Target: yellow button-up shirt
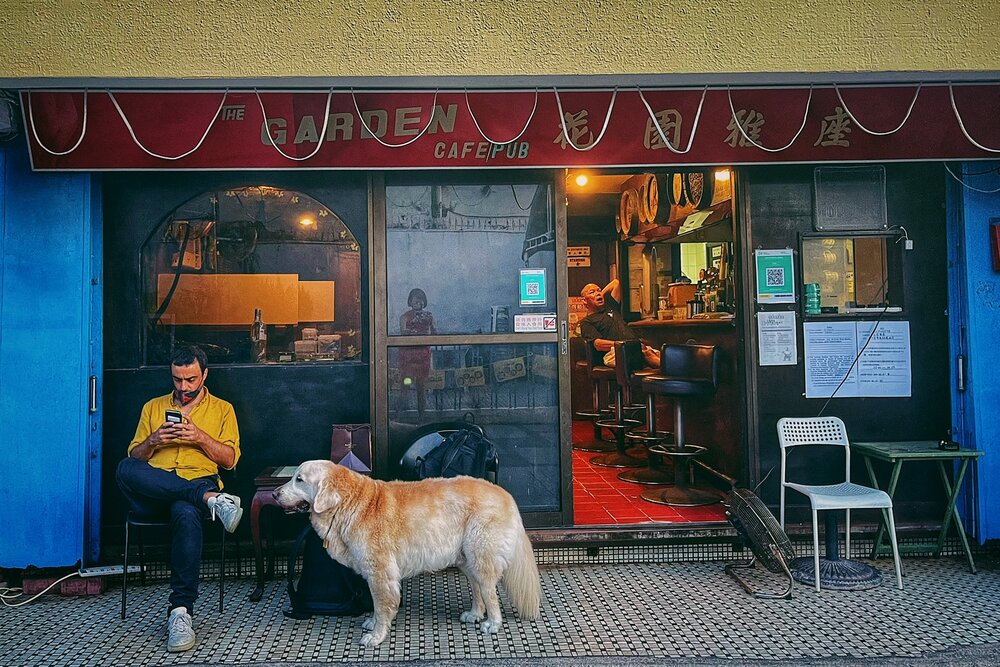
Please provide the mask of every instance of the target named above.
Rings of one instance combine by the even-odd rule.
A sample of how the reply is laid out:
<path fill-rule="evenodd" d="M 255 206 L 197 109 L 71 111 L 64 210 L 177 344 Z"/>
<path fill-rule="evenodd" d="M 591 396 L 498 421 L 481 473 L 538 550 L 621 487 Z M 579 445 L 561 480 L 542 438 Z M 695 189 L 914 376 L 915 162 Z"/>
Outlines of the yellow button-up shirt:
<path fill-rule="evenodd" d="M 205 387 L 205 395 L 187 416 L 188 420 L 221 444 L 232 447 L 234 451 L 234 468 L 240 457 L 240 443 L 238 426 L 234 410 L 230 403 L 209 393 Z M 208 457 L 201 448 L 189 441 L 180 440 L 157 447 L 148 462 L 151 466 L 173 472 L 186 480 L 218 474 L 218 464 Z M 128 448 L 129 454 L 165 422 L 165 410 L 178 408 L 173 402 L 173 393 L 149 400 L 143 407 L 135 435 Z"/>

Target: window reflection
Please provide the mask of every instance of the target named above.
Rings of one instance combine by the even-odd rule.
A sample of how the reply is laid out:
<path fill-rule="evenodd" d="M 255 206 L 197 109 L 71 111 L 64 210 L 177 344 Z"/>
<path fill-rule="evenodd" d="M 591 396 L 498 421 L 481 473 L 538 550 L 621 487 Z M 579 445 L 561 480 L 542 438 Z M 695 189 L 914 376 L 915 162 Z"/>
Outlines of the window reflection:
<path fill-rule="evenodd" d="M 555 312 L 554 285 L 549 284 L 547 303 L 525 308 L 518 307 L 518 268 L 547 268 L 548 281 L 555 275 L 551 190 L 548 184 L 492 184 L 468 185 L 390 185 L 386 188 L 388 309 L 389 335 L 422 335 L 419 329 L 408 328 L 404 315 L 412 310 L 409 297 L 415 289 L 422 293 L 425 312 L 433 313 L 434 334 L 469 334 L 513 331 L 513 315 L 524 312 Z"/>
<path fill-rule="evenodd" d="M 252 186 L 203 193 L 174 210 L 153 232 L 142 248 L 147 364 L 167 364 L 173 345 L 193 343 L 203 347 L 213 363 L 332 361 L 356 357 L 361 354 L 360 315 L 360 250 L 354 236 L 329 208 L 303 193 L 264 186 Z M 258 338 L 265 336 L 262 355 L 255 355 L 253 338 Z"/>
<path fill-rule="evenodd" d="M 522 511 L 546 511 L 559 509 L 559 450 L 557 372 L 556 344 L 485 345 L 389 347 L 389 386 L 388 397 L 390 448 L 393 465 L 398 462 L 407 444 L 406 437 L 415 427 L 440 422 L 471 420 L 480 425 L 497 447 L 500 460 L 500 484 L 514 495 Z M 417 350 L 426 351 L 417 369 L 412 355 Z"/>
<path fill-rule="evenodd" d="M 901 265 L 897 243 L 890 241 L 892 237 L 881 235 L 841 235 L 802 238 L 802 258 L 804 282 L 818 284 L 820 292 L 820 306 L 823 313 L 836 314 L 863 312 L 888 308 L 892 313 L 901 309 Z"/>

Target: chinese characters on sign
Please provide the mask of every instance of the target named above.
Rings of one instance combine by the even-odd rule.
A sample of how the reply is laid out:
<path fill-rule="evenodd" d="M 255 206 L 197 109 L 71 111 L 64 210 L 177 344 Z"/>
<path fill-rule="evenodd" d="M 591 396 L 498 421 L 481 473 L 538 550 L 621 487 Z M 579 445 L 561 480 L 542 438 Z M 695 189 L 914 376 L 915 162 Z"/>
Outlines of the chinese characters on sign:
<path fill-rule="evenodd" d="M 654 125 L 652 119 L 647 119 L 643 142 L 645 148 L 655 150 L 663 149 L 667 147 L 663 140 L 664 135 L 675 149 L 680 145 L 680 139 L 682 116 L 676 109 L 668 109 L 655 113 L 656 120 L 662 132 L 658 131 Z"/>
<path fill-rule="evenodd" d="M 473 117 L 465 91 L 442 91 L 436 95 L 415 91 L 321 93 L 302 91 L 241 92 L 197 91 L 120 91 L 113 100 L 104 92 L 75 90 L 21 92 L 22 109 L 30 110 L 28 140 L 34 170 L 54 170 L 327 168 L 488 167 L 632 166 L 664 161 L 663 148 L 685 153 L 685 162 L 700 164 L 897 160 L 947 160 L 989 157 L 979 145 L 1000 146 L 1000 127 L 994 121 L 995 109 L 1000 107 L 1000 84 L 924 85 L 917 100 L 909 86 L 860 86 L 848 110 L 832 86 L 815 86 L 807 102 L 804 88 L 743 88 L 739 94 L 744 103 L 735 105 L 728 90 L 688 89 L 649 91 L 651 102 L 638 91 L 619 91 L 609 103 L 606 90 L 573 90 L 572 108 L 561 109 L 557 92 L 493 91 L 473 94 L 481 100 Z M 860 132 L 851 110 L 877 127 L 898 127 L 890 132 Z M 135 136 L 157 149 L 159 155 L 138 149 Z M 82 132 L 85 106 L 87 125 L 95 130 Z M 192 152 L 192 137 L 204 137 Z M 82 138 L 74 149 L 69 138 Z M 491 137 L 511 138 L 501 144 Z"/>
<path fill-rule="evenodd" d="M 564 115 L 565 133 L 561 124 L 559 127 L 559 131 L 553 143 L 559 144 L 564 151 L 567 147 L 567 133 L 573 145 L 580 149 L 586 148 L 593 144 L 594 137 L 593 132 L 589 130 L 587 122 L 588 110 L 583 110 L 574 114 L 567 112 Z M 582 140 L 586 137 L 585 141 Z"/>
<path fill-rule="evenodd" d="M 837 146 L 846 147 L 850 146 L 850 141 L 846 138 L 846 134 L 852 131 L 850 118 L 847 115 L 842 107 L 837 106 L 834 114 L 823 118 L 819 137 L 813 145 L 816 146 Z"/>

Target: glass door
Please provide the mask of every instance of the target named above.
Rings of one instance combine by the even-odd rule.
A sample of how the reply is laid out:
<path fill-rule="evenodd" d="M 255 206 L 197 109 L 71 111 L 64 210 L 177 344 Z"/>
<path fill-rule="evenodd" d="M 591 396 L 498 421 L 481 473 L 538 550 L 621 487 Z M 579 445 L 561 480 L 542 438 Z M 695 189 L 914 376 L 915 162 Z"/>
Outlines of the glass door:
<path fill-rule="evenodd" d="M 552 173 L 438 173 L 377 176 L 373 184 L 375 295 L 375 382 L 373 399 L 377 444 L 376 466 L 381 477 L 399 477 L 399 462 L 416 429 L 436 423 L 470 421 L 480 425 L 497 447 L 500 461 L 499 483 L 515 497 L 528 526 L 571 525 L 572 516 L 569 448 L 559 444 L 569 441 L 569 397 L 559 390 L 569 381 L 565 265 L 555 258 L 565 256 L 565 214 L 563 185 Z"/>

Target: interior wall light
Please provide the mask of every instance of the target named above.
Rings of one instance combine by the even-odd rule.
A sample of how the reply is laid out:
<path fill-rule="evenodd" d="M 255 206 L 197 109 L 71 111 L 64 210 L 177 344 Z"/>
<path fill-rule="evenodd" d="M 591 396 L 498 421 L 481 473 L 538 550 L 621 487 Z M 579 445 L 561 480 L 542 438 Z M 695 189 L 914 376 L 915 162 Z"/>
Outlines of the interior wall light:
<path fill-rule="evenodd" d="M 714 173 L 716 182 L 724 182 L 729 181 L 731 177 L 731 171 L 727 168 L 716 169 Z"/>
<path fill-rule="evenodd" d="M 575 176 L 575 182 L 578 187 L 585 187 L 589 181 L 589 177 L 585 174 L 579 174 Z"/>

